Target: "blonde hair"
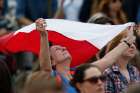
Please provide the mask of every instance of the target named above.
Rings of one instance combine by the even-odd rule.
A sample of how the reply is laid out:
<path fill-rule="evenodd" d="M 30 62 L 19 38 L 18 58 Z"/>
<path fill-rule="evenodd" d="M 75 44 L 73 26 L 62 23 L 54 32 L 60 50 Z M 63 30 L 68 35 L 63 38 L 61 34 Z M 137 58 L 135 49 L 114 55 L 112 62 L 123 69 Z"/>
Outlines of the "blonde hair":
<path fill-rule="evenodd" d="M 61 84 L 59 84 L 56 82 L 56 78 L 55 77 L 51 77 L 47 72 L 43 71 L 36 71 L 38 72 L 34 72 L 27 77 L 27 79 L 25 83 L 24 91 L 27 93 L 41 93 L 46 91 L 50 91 L 48 90 L 53 91 L 53 90 L 57 91 L 62 89 L 61 86 Z"/>

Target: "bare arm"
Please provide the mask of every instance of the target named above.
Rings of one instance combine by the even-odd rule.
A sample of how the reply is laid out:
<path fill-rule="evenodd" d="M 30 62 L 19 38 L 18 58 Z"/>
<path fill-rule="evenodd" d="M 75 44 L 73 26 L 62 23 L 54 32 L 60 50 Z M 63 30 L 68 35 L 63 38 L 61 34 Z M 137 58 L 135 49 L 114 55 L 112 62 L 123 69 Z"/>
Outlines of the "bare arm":
<path fill-rule="evenodd" d="M 37 20 L 36 23 L 37 30 L 40 31 L 40 51 L 39 55 L 40 65 L 41 70 L 43 70 L 47 71 L 51 73 L 52 69 L 51 65 L 50 54 L 49 49 L 48 34 L 46 30 L 45 32 L 45 25 L 42 24 L 45 24 L 45 20 L 41 18 Z"/>
<path fill-rule="evenodd" d="M 129 47 L 125 42 L 121 42 L 120 44 L 108 53 L 101 59 L 91 64 L 93 64 L 99 66 L 103 72 L 107 67 L 108 67 L 115 63 L 116 61 L 117 63 L 117 60 L 121 57 L 122 53 L 128 49 Z M 135 43 L 135 36 L 133 35 L 133 31 L 132 26 L 127 37 L 123 39 L 126 41 L 131 45 L 131 43 L 132 45 L 134 41 Z"/>

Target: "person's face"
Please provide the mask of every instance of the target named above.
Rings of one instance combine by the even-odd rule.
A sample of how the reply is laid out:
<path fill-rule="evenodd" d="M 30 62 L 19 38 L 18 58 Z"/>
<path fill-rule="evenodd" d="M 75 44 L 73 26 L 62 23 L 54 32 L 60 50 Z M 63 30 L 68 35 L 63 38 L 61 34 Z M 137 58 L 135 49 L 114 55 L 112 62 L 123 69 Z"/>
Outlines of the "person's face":
<path fill-rule="evenodd" d="M 132 44 L 131 47 L 126 50 L 123 54 L 123 56 L 127 57 L 132 58 L 136 55 L 137 51 L 135 44 Z"/>
<path fill-rule="evenodd" d="M 78 84 L 79 88 L 78 86 L 79 89 L 81 93 L 104 93 L 105 91 L 104 90 L 104 86 L 105 76 L 104 78 L 100 70 L 94 67 L 90 67 L 92 68 L 87 69 L 85 72 L 84 82 L 83 83 L 79 83 L 79 86 Z"/>
<path fill-rule="evenodd" d="M 114 11 L 115 12 L 121 11 L 120 10 L 122 5 L 121 0 L 112 0 L 112 1 L 109 6 L 110 10 Z"/>
<path fill-rule="evenodd" d="M 58 45 L 54 45 L 50 47 L 50 53 L 51 53 L 51 56 L 53 61 L 54 60 L 56 62 L 55 64 L 57 64 L 57 63 L 61 63 L 66 61 L 71 61 L 71 56 L 67 49 L 66 49 L 66 47 L 63 47 Z M 53 64 L 54 64 L 54 63 Z"/>
<path fill-rule="evenodd" d="M 123 52 L 122 56 L 125 57 L 130 58 L 130 59 L 134 57 L 136 54 L 137 53 L 136 42 L 132 42 L 134 43 L 124 52 Z M 128 36 L 127 35 L 128 33 L 129 35 L 129 30 L 125 32 L 124 37 Z"/>

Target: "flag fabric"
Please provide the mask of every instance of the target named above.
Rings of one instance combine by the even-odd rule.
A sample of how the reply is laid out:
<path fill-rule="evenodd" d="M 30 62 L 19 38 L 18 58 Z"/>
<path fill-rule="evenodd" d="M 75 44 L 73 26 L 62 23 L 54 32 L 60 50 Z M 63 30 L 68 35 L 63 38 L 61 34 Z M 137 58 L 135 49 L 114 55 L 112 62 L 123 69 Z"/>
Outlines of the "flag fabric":
<path fill-rule="evenodd" d="M 84 23 L 72 21 L 65 20 L 59 19 L 46 19 L 46 21 L 47 25 L 46 30 L 48 30 L 48 35 L 49 41 L 51 41 L 54 45 L 58 45 L 65 46 L 68 50 L 72 56 L 72 61 L 71 66 L 76 66 L 80 64 L 84 63 L 92 57 L 104 46 L 117 35 L 122 31 L 133 24 L 134 23 L 128 23 L 120 25 L 102 25 L 96 24 Z M 0 37 L 0 52 L 7 53 L 14 53 L 28 51 L 33 52 L 33 53 L 38 55 L 40 48 L 40 36 L 38 31 L 36 31 L 35 23 L 32 24 L 24 27 L 15 32 L 10 33 L 4 36 Z"/>

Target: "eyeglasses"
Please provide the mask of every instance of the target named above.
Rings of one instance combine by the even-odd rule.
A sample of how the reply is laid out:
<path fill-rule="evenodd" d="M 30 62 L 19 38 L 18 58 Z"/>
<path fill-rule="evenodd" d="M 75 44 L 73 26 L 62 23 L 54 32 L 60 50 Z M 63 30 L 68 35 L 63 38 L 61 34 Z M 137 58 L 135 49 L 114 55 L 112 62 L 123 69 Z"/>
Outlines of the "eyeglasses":
<path fill-rule="evenodd" d="M 86 81 L 96 84 L 96 82 L 97 84 L 99 79 L 103 82 L 107 81 L 106 80 L 106 76 L 104 75 L 100 75 L 102 76 L 95 76 L 88 79 L 83 80 Z"/>

